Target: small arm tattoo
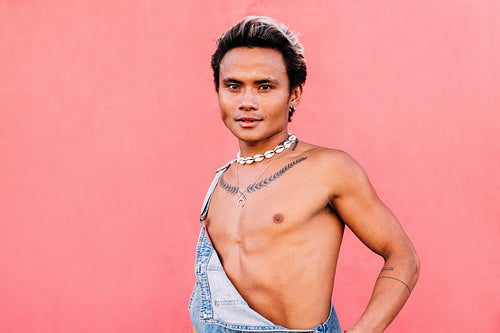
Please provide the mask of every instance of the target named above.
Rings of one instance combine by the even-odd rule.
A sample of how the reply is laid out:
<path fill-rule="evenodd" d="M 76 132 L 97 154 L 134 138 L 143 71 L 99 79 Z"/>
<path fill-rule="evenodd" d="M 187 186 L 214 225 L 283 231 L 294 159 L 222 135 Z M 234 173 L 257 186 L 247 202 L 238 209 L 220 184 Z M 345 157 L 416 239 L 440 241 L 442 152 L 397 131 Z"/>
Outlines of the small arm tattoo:
<path fill-rule="evenodd" d="M 391 279 L 401 282 L 408 290 L 408 291 L 411 295 L 411 291 L 409 287 L 406 283 L 399 279 L 393 277 L 387 276 L 379 276 L 378 279 L 384 278 Z"/>
<path fill-rule="evenodd" d="M 383 267 L 381 271 L 381 272 L 386 271 L 392 271 L 396 268 L 394 267 Z"/>

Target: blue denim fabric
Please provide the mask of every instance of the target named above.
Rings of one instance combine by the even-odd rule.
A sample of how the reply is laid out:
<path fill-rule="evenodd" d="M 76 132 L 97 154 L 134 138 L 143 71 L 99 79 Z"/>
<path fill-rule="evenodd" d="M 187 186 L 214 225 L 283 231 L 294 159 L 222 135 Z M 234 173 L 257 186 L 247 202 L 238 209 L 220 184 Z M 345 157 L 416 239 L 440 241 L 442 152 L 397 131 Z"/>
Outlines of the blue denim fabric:
<path fill-rule="evenodd" d="M 334 308 L 332 304 L 329 317 L 324 323 L 310 329 L 304 330 L 288 329 L 274 324 L 249 307 L 226 275 L 219 258 L 209 239 L 203 222 L 206 217 L 211 196 L 220 177 L 233 161 L 231 161 L 224 167 L 218 170 L 210 187 L 204 202 L 201 215 L 201 228 L 196 253 L 196 261 L 195 265 L 196 281 L 189 305 L 189 309 L 191 320 L 198 333 L 214 333 L 225 332 L 229 333 L 244 332 L 306 332 L 329 333 L 342 333 Z"/>

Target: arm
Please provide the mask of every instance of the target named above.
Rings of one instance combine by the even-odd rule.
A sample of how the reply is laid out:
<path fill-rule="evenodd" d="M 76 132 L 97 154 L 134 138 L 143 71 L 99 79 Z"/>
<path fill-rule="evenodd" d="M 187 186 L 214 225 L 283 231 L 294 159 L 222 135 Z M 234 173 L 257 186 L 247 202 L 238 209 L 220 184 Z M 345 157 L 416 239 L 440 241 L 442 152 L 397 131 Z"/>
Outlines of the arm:
<path fill-rule="evenodd" d="M 342 220 L 367 247 L 384 258 L 385 263 L 375 284 L 371 298 L 364 312 L 357 322 L 348 331 L 349 333 L 362 332 L 383 332 L 396 316 L 405 303 L 417 281 L 419 272 L 419 264 L 418 257 L 413 246 L 396 218 L 377 196 L 365 173 L 359 164 L 345 153 L 340 153 L 335 160 L 335 170 L 339 170 L 332 186 L 336 187 L 332 202 Z"/>
<path fill-rule="evenodd" d="M 193 327 L 195 326 L 192 326 L 191 333 L 198 333 L 197 330 Z"/>

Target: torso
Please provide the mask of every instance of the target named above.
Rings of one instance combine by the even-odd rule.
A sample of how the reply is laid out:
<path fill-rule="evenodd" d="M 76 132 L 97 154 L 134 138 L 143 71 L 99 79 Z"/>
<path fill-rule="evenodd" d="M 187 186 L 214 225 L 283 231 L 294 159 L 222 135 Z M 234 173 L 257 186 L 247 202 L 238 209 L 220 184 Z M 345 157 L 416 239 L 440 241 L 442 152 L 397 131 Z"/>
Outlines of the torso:
<path fill-rule="evenodd" d="M 290 149 L 274 160 L 257 182 L 273 177 L 270 181 L 251 193 L 245 193 L 246 203 L 242 208 L 237 205 L 238 194 L 232 193 L 219 182 L 213 195 L 206 223 L 208 233 L 214 247 L 219 255 L 227 275 L 250 307 L 274 323 L 292 329 L 305 329 L 313 327 L 325 321 L 329 313 L 335 272 L 344 226 L 332 207 L 333 196 L 331 182 L 327 184 L 324 179 L 331 170 L 327 170 L 321 163 L 322 154 L 326 149 L 300 142 L 295 151 Z M 266 166 L 266 161 L 261 164 L 238 166 L 239 183 L 242 192 Z M 230 186 L 236 186 L 236 162 L 223 175 L 223 182 Z"/>

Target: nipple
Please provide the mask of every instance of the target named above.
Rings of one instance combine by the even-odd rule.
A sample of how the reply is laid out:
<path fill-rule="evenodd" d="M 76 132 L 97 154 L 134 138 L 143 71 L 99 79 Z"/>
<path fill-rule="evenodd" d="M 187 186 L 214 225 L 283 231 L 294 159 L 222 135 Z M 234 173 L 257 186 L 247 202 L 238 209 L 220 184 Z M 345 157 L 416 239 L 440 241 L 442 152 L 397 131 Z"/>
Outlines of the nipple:
<path fill-rule="evenodd" d="M 275 214 L 273 218 L 273 222 L 277 224 L 278 224 L 282 223 L 284 218 L 282 214 Z"/>

